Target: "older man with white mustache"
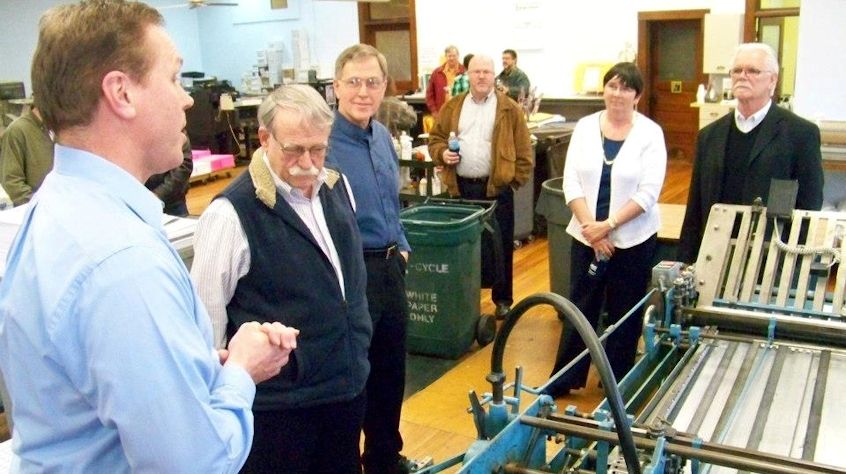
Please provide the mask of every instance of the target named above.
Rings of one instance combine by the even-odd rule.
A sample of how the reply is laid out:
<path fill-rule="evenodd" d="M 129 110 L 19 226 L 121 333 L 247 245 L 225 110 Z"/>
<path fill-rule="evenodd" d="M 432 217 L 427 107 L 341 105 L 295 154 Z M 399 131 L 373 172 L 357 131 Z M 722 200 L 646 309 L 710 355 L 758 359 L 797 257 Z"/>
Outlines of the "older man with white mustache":
<path fill-rule="evenodd" d="M 359 436 L 365 411 L 365 385 L 369 372 L 368 352 L 372 330 L 366 295 L 366 272 L 351 190 L 337 170 L 324 166 L 334 116 L 321 96 L 307 85 L 281 86 L 265 100 L 258 110 L 260 150 L 254 155 L 247 172 L 238 177 L 214 200 L 200 218 L 196 233 L 192 276 L 211 317 L 217 347 L 224 348 L 227 337 L 246 319 L 280 323 L 300 329 L 300 342 L 284 372 L 258 386 L 254 404 L 255 436 L 252 450 L 241 472 L 324 472 L 359 473 Z M 332 445 L 332 456 L 315 455 Z"/>

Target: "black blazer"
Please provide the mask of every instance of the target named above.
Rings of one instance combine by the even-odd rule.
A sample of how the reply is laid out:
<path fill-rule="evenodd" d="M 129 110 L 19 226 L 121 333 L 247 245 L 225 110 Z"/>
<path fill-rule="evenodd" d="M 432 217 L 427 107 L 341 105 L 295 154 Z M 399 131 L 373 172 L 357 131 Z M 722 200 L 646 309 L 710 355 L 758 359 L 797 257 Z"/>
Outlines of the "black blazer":
<path fill-rule="evenodd" d="M 759 127 L 761 127 L 751 151 L 744 182 L 744 187 L 741 191 L 743 204 L 752 204 L 757 196 L 766 204 L 771 179 L 798 180 L 799 186 L 796 209 L 820 210 L 823 199 L 823 177 L 819 130 L 816 125 L 773 103 Z M 701 130 L 698 135 L 696 156 L 692 175 L 678 256 L 680 261 L 688 263 L 695 262 L 711 206 L 721 201 L 726 143 L 734 120 L 734 113 L 729 113 Z"/>

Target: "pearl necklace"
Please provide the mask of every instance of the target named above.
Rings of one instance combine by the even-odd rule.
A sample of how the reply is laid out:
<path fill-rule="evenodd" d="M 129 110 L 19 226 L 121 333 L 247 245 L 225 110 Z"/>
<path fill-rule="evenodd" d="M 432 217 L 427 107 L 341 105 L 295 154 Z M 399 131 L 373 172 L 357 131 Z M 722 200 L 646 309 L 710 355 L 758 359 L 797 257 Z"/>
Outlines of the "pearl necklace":
<path fill-rule="evenodd" d="M 604 134 L 600 131 L 603 151 L 603 158 L 604 164 L 608 166 L 612 166 L 614 163 L 615 159 L 608 159 L 606 155 L 605 154 L 605 138 Z"/>
<path fill-rule="evenodd" d="M 605 113 L 604 111 L 599 115 L 599 119 L 601 142 L 603 150 L 603 160 L 605 165 L 610 166 L 614 165 L 615 159 L 608 159 L 605 155 L 605 144 L 606 138 L 602 130 L 602 117 Z M 637 115 L 635 112 L 632 116 L 631 121 L 629 125 L 629 133 L 633 127 Z M 624 139 L 621 141 L 625 141 L 625 137 Z M 628 131 L 626 135 L 628 135 Z"/>

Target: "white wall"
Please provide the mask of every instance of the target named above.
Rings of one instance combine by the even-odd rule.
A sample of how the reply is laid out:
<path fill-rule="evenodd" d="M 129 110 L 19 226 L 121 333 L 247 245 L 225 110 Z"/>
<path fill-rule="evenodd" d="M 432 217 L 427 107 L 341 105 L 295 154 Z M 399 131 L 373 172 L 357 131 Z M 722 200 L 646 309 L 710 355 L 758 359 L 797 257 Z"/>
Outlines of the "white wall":
<path fill-rule="evenodd" d="M 183 71 L 201 71 L 228 80 L 238 88 L 242 72 L 248 71 L 255 62 L 256 50 L 266 48 L 268 42 L 282 40 L 290 52 L 292 29 L 303 29 L 308 31 L 312 59 L 314 64 L 331 76 L 337 54 L 344 48 L 358 41 L 357 6 L 353 1 L 290 0 L 298 3 L 298 15 L 296 19 L 260 23 L 234 24 L 235 18 L 232 7 L 180 8 L 161 9 L 167 29 L 185 60 Z M 25 81 L 27 95 L 31 93 L 30 73 L 31 59 L 37 43 L 38 20 L 44 12 L 53 6 L 65 3 L 70 0 L 0 0 L 0 81 Z M 150 4 L 158 7 L 185 4 L 188 0 L 146 0 Z M 239 0 L 240 8 L 247 8 L 267 0 Z"/>
<path fill-rule="evenodd" d="M 547 97 L 564 97 L 572 94 L 575 71 L 580 63 L 615 63 L 628 42 L 637 49 L 637 11 L 704 9 L 725 13 L 743 13 L 745 6 L 745 0 L 596 0 L 585 2 L 550 0 L 418 0 L 416 4 L 419 70 L 424 73 L 435 68 L 446 44 L 456 44 L 462 57 L 466 53 L 485 54 L 493 57 L 499 69 L 501 50 L 508 48 L 517 50 L 519 67 L 525 71 L 534 85 Z M 532 26 L 528 33 L 520 27 L 527 22 Z M 483 25 L 470 28 L 466 25 Z"/>
<path fill-rule="evenodd" d="M 846 76 L 846 27 L 846 0 L 803 0 L 800 18 L 796 75 L 794 109 L 798 114 L 813 120 L 846 120 L 846 94 L 843 81 Z"/>
<path fill-rule="evenodd" d="M 335 59 L 344 48 L 358 42 L 357 4 L 353 2 L 302 0 L 293 0 L 298 2 L 298 19 L 255 23 L 236 24 L 231 9 L 222 7 L 201 9 L 198 14 L 201 49 L 206 73 L 230 80 L 235 87 L 239 87 L 241 75 L 249 71 L 256 62 L 256 51 L 267 48 L 269 42 L 281 41 L 285 44 L 287 61 L 291 61 L 291 31 L 299 29 L 307 32 L 312 64 L 318 66 L 319 77 L 332 77 Z M 239 0 L 239 9 L 267 0 Z"/>
<path fill-rule="evenodd" d="M 0 64 L 0 81 L 24 81 L 27 95 L 32 93 L 30 74 L 31 62 L 37 43 L 39 18 L 51 7 L 66 3 L 66 0 L 0 0 Z M 184 70 L 202 70 L 200 47 L 195 10 L 184 8 L 162 10 L 165 26 L 185 60 Z M 154 6 L 181 4 L 181 0 L 149 0 L 148 3 Z"/>
<path fill-rule="evenodd" d="M 24 81 L 27 95 L 32 93 L 30 77 L 31 60 L 37 44 L 38 28 L 38 21 L 42 13 L 59 2 L 55 0 L 0 0 L 0 81 Z"/>
<path fill-rule="evenodd" d="M 709 9 L 713 12 L 730 13 L 743 12 L 746 0 L 594 0 L 586 2 L 549 0 L 417 0 L 418 55 L 420 72 L 433 69 L 447 44 L 456 44 L 462 54 L 473 52 L 493 56 L 498 66 L 501 51 L 506 48 L 518 49 L 520 66 L 547 97 L 561 97 L 573 94 L 573 79 L 578 64 L 586 62 L 616 62 L 627 41 L 637 47 L 637 11 Z M 312 63 L 318 66 L 320 77 L 331 77 L 335 57 L 345 47 L 358 41 L 357 6 L 353 1 L 290 0 L 298 4 L 298 15 L 294 19 L 260 23 L 236 24 L 232 7 L 212 7 L 190 10 L 186 8 L 163 9 L 167 28 L 185 59 L 184 70 L 196 70 L 229 80 L 238 88 L 241 75 L 255 63 L 256 50 L 265 48 L 269 42 L 281 40 L 290 54 L 292 30 L 300 29 L 308 32 Z M 841 92 L 841 79 L 846 76 L 846 62 L 829 59 L 841 57 L 846 34 L 842 26 L 846 17 L 846 0 L 803 0 L 796 85 L 796 110 L 811 118 L 846 119 L 846 95 Z M 68 0 L 0 0 L 0 80 L 21 80 L 25 82 L 27 93 L 31 93 L 30 64 L 37 40 L 37 22 L 44 10 Z M 240 0 L 239 10 L 263 3 L 267 0 Z M 186 0 L 147 0 L 157 6 L 179 4 Z M 520 29 L 527 23 L 532 29 Z"/>
<path fill-rule="evenodd" d="M 168 8 L 160 10 L 165 20 L 165 27 L 183 58 L 183 71 L 202 71 L 203 67 L 198 26 L 196 9 L 180 8 Z M 147 3 L 153 6 L 171 6 L 178 5 L 185 2 L 178 0 L 148 0 Z"/>

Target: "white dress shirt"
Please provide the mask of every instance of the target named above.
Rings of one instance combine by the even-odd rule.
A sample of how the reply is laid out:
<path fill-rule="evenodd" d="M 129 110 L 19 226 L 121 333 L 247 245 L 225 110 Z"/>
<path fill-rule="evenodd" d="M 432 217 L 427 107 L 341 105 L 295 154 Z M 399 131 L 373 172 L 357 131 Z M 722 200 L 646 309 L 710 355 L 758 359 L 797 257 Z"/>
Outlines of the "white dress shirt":
<path fill-rule="evenodd" d="M 461 158 L 456 170 L 459 176 L 467 178 L 480 178 L 489 176 L 491 164 L 492 135 L 496 117 L 497 97 L 493 89 L 482 101 L 478 102 L 473 99 L 472 93 L 467 94 L 462 105 L 458 126 L 458 135 Z"/>
<path fill-rule="evenodd" d="M 769 100 L 764 107 L 747 117 L 744 117 L 737 108 L 734 112 L 735 122 L 738 129 L 745 134 L 750 132 L 762 122 L 772 104 L 772 100 Z"/>

